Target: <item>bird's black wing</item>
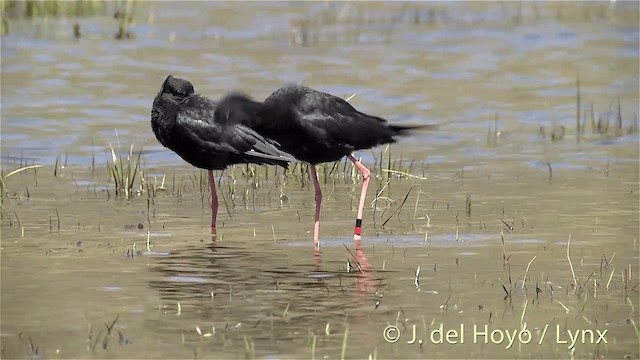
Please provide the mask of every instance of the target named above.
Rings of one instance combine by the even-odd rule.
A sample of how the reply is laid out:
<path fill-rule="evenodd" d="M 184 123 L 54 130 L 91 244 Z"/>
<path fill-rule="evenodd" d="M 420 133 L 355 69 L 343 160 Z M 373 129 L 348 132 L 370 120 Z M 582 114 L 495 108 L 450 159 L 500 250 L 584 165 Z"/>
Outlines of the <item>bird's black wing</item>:
<path fill-rule="evenodd" d="M 323 133 L 329 142 L 355 148 L 372 146 L 383 139 L 388 140 L 387 120 L 381 118 L 361 113 L 345 100 L 338 97 L 311 89 L 307 89 L 297 103 L 297 110 L 300 114 L 301 119 L 306 122 L 306 126 L 316 127 L 315 133 Z"/>
<path fill-rule="evenodd" d="M 236 124 L 226 128 L 228 129 L 228 133 L 232 135 L 230 142 L 233 146 L 245 148 L 249 144 L 251 145 L 249 149 L 242 152 L 246 155 L 254 157 L 279 161 L 287 161 L 285 162 L 297 161 L 292 155 L 281 150 L 278 143 L 270 139 L 265 138 L 250 128 L 240 124 Z"/>
<path fill-rule="evenodd" d="M 292 156 L 278 149 L 273 141 L 268 140 L 250 128 L 239 124 L 226 123 L 222 124 L 215 121 L 216 103 L 207 98 L 199 96 L 191 96 L 182 103 L 176 117 L 176 124 L 175 131 L 185 140 L 190 142 L 204 155 L 218 156 L 225 154 L 234 154 L 241 155 L 240 158 L 249 162 L 268 163 L 276 163 L 268 160 L 274 160 L 279 162 L 296 161 Z"/>

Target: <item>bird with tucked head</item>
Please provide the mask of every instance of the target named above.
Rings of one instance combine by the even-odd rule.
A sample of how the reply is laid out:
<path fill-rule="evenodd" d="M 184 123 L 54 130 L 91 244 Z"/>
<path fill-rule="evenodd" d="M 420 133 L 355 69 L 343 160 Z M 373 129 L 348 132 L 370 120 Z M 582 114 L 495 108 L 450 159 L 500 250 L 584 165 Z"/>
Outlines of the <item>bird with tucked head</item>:
<path fill-rule="evenodd" d="M 289 161 L 295 161 L 294 157 L 281 149 L 280 144 L 256 131 L 255 125 L 261 117 L 247 114 L 243 116 L 250 107 L 238 106 L 235 99 L 226 97 L 221 101 L 215 101 L 195 93 L 193 85 L 189 81 L 168 75 L 153 103 L 151 114 L 151 123 L 153 132 L 160 143 L 173 151 L 186 161 L 194 166 L 208 171 L 211 190 L 212 232 L 216 230 L 217 198 L 212 171 L 225 169 L 228 165 L 249 163 L 263 165 L 278 165 L 286 168 Z"/>

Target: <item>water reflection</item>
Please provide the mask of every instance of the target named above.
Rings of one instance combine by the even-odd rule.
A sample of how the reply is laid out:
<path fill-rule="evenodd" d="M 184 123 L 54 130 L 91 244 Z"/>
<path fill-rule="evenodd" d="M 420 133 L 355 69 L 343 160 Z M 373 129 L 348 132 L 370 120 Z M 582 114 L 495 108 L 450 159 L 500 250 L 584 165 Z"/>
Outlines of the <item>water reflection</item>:
<path fill-rule="evenodd" d="M 324 329 L 330 323 L 343 323 L 348 316 L 349 321 L 364 323 L 370 320 L 370 312 L 377 311 L 376 299 L 373 295 L 382 279 L 377 278 L 368 261 L 361 241 L 356 241 L 351 272 L 327 270 L 322 260 L 322 250 L 316 250 L 311 254 L 313 245 L 310 241 L 308 247 L 293 247 L 235 246 L 236 241 L 225 237 L 224 241 L 217 240 L 207 244 L 199 242 L 174 251 L 165 256 L 156 256 L 150 272 L 155 275 L 149 282 L 150 287 L 158 292 L 161 303 L 157 310 L 161 311 L 158 319 L 154 320 L 154 331 L 168 338 L 182 337 L 182 343 L 201 351 L 212 350 L 214 346 L 223 346 L 246 336 L 261 342 L 261 352 L 282 351 L 283 339 L 299 343 L 311 329 Z M 195 326 L 212 337 L 207 341 L 200 335 L 192 333 Z M 184 329 L 185 323 L 192 327 L 185 336 Z"/>
<path fill-rule="evenodd" d="M 356 249 L 355 255 L 345 244 L 346 250 L 350 256 L 346 264 L 347 268 L 347 272 L 355 273 L 354 284 L 358 294 L 361 295 L 368 295 L 375 291 L 379 283 L 381 283 L 382 279 L 374 279 L 374 275 L 372 272 L 372 267 L 368 261 L 362 245 L 362 241 L 361 237 L 355 237 Z M 314 245 L 314 257 L 315 271 L 318 273 L 322 273 L 322 262 L 321 249 Z"/>
<path fill-rule="evenodd" d="M 367 303 L 350 294 L 372 295 L 381 279 L 376 279 L 363 248 L 361 240 L 356 241 L 355 252 L 348 251 L 352 255 L 350 272 L 342 272 L 323 270 L 322 250 L 314 249 L 313 258 L 294 264 L 290 254 L 277 247 L 271 248 L 246 247 L 234 246 L 234 240 L 226 238 L 222 241 L 213 236 L 213 242 L 206 244 L 201 242 L 172 252 L 165 256 L 157 256 L 151 271 L 161 276 L 149 282 L 151 287 L 159 292 L 162 301 L 171 303 L 189 301 L 203 304 L 222 299 L 231 305 L 237 298 L 247 300 L 259 294 L 277 300 L 279 294 L 296 293 L 295 301 L 306 306 L 311 305 L 317 310 L 328 305 L 323 305 L 318 299 L 319 294 L 341 293 L 345 295 L 341 300 L 347 303 Z M 312 246 L 310 242 L 308 249 L 300 248 L 298 253 L 310 252 Z M 291 299 L 287 294 L 287 302 Z"/>

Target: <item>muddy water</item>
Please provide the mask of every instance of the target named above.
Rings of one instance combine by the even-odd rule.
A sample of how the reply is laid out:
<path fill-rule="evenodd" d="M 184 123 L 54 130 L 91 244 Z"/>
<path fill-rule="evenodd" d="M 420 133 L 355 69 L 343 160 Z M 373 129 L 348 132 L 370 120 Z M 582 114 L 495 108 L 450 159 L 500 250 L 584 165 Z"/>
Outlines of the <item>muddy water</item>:
<path fill-rule="evenodd" d="M 181 357 L 339 358 L 344 350 L 348 358 L 483 357 L 585 357 L 638 358 L 638 201 L 638 137 L 635 118 L 638 106 L 638 7 L 629 3 L 508 5 L 448 4 L 286 4 L 210 2 L 185 4 L 157 3 L 136 7 L 133 42 L 111 41 L 115 27 L 111 19 L 80 19 L 84 38 L 72 41 L 70 20 L 16 21 L 2 41 L 2 167 L 4 174 L 28 162 L 46 166 L 7 177 L 2 216 L 2 277 L 0 334 L 2 357 L 100 358 Z M 214 242 L 208 234 L 208 190 L 200 191 L 197 171 L 157 144 L 148 126 L 150 102 L 167 73 L 191 79 L 199 92 L 212 96 L 240 88 L 260 99 L 285 82 L 299 82 L 340 95 L 359 94 L 351 101 L 359 108 L 399 122 L 443 123 L 440 131 L 417 135 L 389 148 L 396 168 L 410 172 L 414 177 L 390 177 L 375 165 L 383 148 L 358 154 L 377 174 L 370 186 L 362 241 L 353 241 L 351 234 L 360 183 L 339 170 L 325 181 L 320 252 L 314 252 L 310 238 L 314 196 L 307 180 L 258 167 L 258 182 L 241 176 L 242 167 L 225 171 L 218 185 L 227 205 L 220 208 L 221 237 Z M 107 143 L 142 146 L 146 180 L 163 187 L 154 197 L 144 190 L 131 200 L 116 199 L 105 165 Z M 576 75 L 580 75 L 581 107 L 587 120 L 579 142 L 576 138 Z M 595 122 L 608 120 L 610 129 L 598 133 L 591 128 L 591 103 Z M 617 128 L 619 98 L 623 127 Z"/>

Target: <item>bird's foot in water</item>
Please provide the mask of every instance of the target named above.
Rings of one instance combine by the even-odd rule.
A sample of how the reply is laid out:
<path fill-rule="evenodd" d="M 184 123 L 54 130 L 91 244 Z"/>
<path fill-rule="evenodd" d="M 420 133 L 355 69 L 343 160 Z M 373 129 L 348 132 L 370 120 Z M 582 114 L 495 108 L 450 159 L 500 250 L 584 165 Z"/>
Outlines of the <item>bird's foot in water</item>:
<path fill-rule="evenodd" d="M 361 241 L 362 237 L 361 239 L 361 235 L 357 234 L 354 234 L 354 241 Z"/>

